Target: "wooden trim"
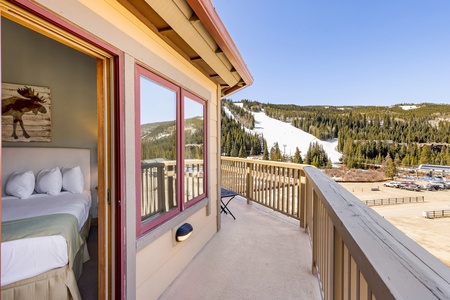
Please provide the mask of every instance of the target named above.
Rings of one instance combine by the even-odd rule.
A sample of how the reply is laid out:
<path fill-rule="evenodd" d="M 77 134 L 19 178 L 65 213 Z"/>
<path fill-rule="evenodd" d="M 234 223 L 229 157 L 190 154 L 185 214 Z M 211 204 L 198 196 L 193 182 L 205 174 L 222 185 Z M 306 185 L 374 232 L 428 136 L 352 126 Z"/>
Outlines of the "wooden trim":
<path fill-rule="evenodd" d="M 232 39 L 214 8 L 210 0 L 187 0 L 188 3 L 208 31 L 225 54 L 233 66 L 238 72 L 245 83 L 246 84 L 240 88 L 251 85 L 253 82 L 253 78 L 242 57 Z"/>
<path fill-rule="evenodd" d="M 106 210 L 104 201 L 101 200 L 105 198 L 105 185 L 104 180 L 98 180 L 98 218 L 101 222 L 98 222 L 98 276 L 98 299 L 106 299 L 105 286 L 106 288 L 106 275 L 100 270 L 106 270 L 107 262 L 105 256 L 100 254 L 108 252 L 108 257 L 110 257 L 109 249 L 106 245 L 106 233 L 109 227 L 105 226 L 105 222 L 106 218 L 105 211 Z M 105 66 L 105 62 L 101 59 L 97 59 L 97 103 L 98 141 L 97 149 L 98 153 L 98 178 L 107 178 L 104 172 L 106 163 L 103 155 L 105 147 L 105 138 L 104 134 L 105 130 L 104 99 L 104 88 L 103 74 Z"/>

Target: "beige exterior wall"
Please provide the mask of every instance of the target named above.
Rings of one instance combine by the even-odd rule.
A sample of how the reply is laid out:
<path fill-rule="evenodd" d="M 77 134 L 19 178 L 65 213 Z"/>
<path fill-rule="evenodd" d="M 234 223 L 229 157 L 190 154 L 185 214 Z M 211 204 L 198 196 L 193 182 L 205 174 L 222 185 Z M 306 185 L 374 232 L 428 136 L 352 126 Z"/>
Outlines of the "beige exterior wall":
<path fill-rule="evenodd" d="M 156 299 L 215 233 L 217 229 L 218 177 L 218 114 L 219 110 L 218 87 L 207 78 L 126 10 L 115 1 L 67 0 L 63 1 L 41 0 L 37 2 L 60 15 L 66 19 L 124 52 L 124 71 L 125 85 L 123 89 L 125 100 L 125 181 L 126 241 L 126 270 L 127 274 L 126 291 L 127 299 Z M 172 220 L 173 226 L 163 233 L 150 237 L 144 237 L 148 242 L 136 241 L 135 214 L 136 209 L 135 192 L 135 173 L 134 86 L 134 65 L 137 62 L 144 64 L 151 70 L 207 100 L 208 114 L 208 186 L 209 206 L 204 205 L 193 214 L 183 214 Z M 185 222 L 189 222 L 195 228 L 192 237 L 183 243 L 175 243 L 173 230 Z"/>
<path fill-rule="evenodd" d="M 182 271 L 189 262 L 216 232 L 216 220 L 214 216 L 206 217 L 205 211 L 201 210 L 187 220 L 194 228 L 193 235 L 186 241 L 182 243 L 176 243 L 174 239 L 176 228 L 170 231 L 137 254 L 137 270 L 136 286 L 137 292 L 136 299 L 156 299 L 174 279 L 174 277 Z"/>

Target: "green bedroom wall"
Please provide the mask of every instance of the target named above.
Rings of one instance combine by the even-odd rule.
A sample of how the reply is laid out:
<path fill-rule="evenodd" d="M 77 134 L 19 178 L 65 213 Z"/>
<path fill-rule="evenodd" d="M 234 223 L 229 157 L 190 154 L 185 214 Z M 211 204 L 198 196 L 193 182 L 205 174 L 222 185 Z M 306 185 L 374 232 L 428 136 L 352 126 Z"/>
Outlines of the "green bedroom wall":
<path fill-rule="evenodd" d="M 1 69 L 3 82 L 39 86 L 45 86 L 50 88 L 51 107 L 51 142 L 2 142 L 2 146 L 29 147 L 62 147 L 85 148 L 91 149 L 92 187 L 97 185 L 97 106 L 96 83 L 96 59 L 73 49 L 5 18 L 1 18 Z M 96 201 L 94 201 L 93 214 L 96 215 Z"/>

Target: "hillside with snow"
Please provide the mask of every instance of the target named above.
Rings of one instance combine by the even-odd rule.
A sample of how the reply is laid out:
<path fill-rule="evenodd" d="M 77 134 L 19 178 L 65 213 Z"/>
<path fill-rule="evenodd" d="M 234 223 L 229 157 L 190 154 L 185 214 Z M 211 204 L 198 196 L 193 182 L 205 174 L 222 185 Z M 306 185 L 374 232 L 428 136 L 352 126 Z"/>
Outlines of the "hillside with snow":
<path fill-rule="evenodd" d="M 301 152 L 302 157 L 304 158 L 308 150 L 310 143 L 317 142 L 321 145 L 333 163 L 339 163 L 342 156 L 342 154 L 337 151 L 337 139 L 326 141 L 321 141 L 314 136 L 287 123 L 266 116 L 264 112 L 252 112 L 255 119 L 255 126 L 254 130 L 246 130 L 250 132 L 260 134 L 266 139 L 269 150 L 277 142 L 282 153 L 290 156 L 294 156 L 297 146 Z M 226 113 L 229 117 L 231 115 L 230 111 L 225 107 L 224 108 Z M 234 103 L 234 104 L 242 107 L 242 103 Z"/>

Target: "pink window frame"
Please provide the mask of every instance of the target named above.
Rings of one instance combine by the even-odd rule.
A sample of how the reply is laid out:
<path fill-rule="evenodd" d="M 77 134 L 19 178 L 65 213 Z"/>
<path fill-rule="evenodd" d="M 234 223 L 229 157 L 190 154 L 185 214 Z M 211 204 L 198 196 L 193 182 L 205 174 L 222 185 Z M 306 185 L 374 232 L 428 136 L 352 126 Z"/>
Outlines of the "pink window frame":
<path fill-rule="evenodd" d="M 203 142 L 203 169 L 204 173 L 203 178 L 203 193 L 195 198 L 191 199 L 186 202 L 182 201 L 183 209 L 185 209 L 195 204 L 199 201 L 205 198 L 207 194 L 207 182 L 208 178 L 206 170 L 207 170 L 207 149 L 206 145 L 207 137 L 207 128 L 206 123 L 208 119 L 207 116 L 206 101 L 195 95 L 186 90 L 182 90 L 181 95 L 181 102 L 182 108 L 181 110 L 183 115 L 181 117 L 184 122 L 184 100 L 186 97 L 197 102 L 203 106 L 203 116 L 204 120 L 203 125 L 203 135 L 204 133 Z M 185 146 L 184 133 L 181 142 L 182 143 L 183 157 L 182 164 L 183 162 L 183 171 L 185 167 L 184 162 L 184 144 Z M 184 180 L 181 181 L 183 185 L 181 191 L 184 191 Z M 184 123 L 183 125 L 183 133 L 184 131 Z"/>
<path fill-rule="evenodd" d="M 136 199 L 136 229 L 137 237 L 143 236 L 146 233 L 157 227 L 168 220 L 174 217 L 186 209 L 203 199 L 207 197 L 206 189 L 207 185 L 206 146 L 207 129 L 206 122 L 207 102 L 199 97 L 168 80 L 154 73 L 143 66 L 136 64 L 135 67 L 135 149 Z M 176 146 L 177 150 L 176 159 L 176 173 L 178 178 L 176 187 L 177 207 L 167 212 L 162 215 L 148 221 L 141 222 L 141 183 L 139 179 L 141 176 L 141 155 L 140 132 L 140 102 L 141 98 L 140 91 L 140 82 L 141 76 L 153 81 L 172 90 L 176 93 L 176 123 L 177 133 Z M 204 154 L 203 158 L 204 162 L 203 189 L 204 193 L 192 199 L 185 203 L 183 200 L 185 195 L 179 191 L 184 191 L 184 98 L 187 97 L 203 105 L 204 129 Z"/>

